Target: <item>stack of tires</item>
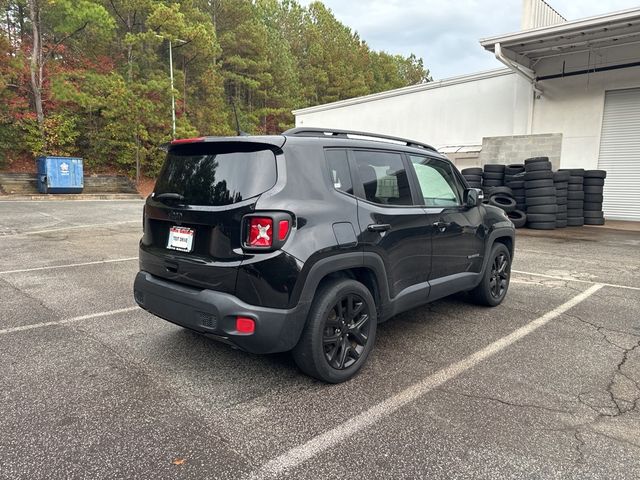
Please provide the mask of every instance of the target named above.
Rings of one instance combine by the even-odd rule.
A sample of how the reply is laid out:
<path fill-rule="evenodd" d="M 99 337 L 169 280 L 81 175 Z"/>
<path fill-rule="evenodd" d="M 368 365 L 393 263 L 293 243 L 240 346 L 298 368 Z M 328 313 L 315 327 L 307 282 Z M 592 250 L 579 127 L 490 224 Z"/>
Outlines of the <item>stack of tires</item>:
<path fill-rule="evenodd" d="M 524 212 L 526 208 L 524 179 L 525 169 L 523 164 L 512 164 L 505 167 L 504 176 L 504 185 L 512 190 L 514 199 L 516 200 L 516 209 L 520 210 Z"/>
<path fill-rule="evenodd" d="M 485 195 L 489 195 L 489 189 L 493 187 L 499 187 L 504 185 L 505 165 L 497 164 L 488 164 L 484 166 L 483 179 L 483 186 L 485 189 Z"/>
<path fill-rule="evenodd" d="M 528 227 L 532 229 L 551 230 L 556 228 L 557 210 L 558 210 L 555 187 L 551 163 L 547 157 L 533 157 L 525 160 L 525 187 L 526 211 Z"/>
<path fill-rule="evenodd" d="M 479 167 L 474 167 L 470 168 L 466 168 L 461 170 L 462 175 L 464 176 L 470 188 L 482 188 L 482 181 L 483 169 Z"/>
<path fill-rule="evenodd" d="M 498 187 L 491 187 L 487 189 L 487 194 L 486 203 L 501 209 L 507 214 L 516 228 L 524 227 L 526 223 L 526 215 L 521 211 L 516 209 L 516 201 L 513 196 L 513 192 L 510 187 L 503 186 Z"/>
<path fill-rule="evenodd" d="M 567 227 L 568 189 L 570 174 L 568 171 L 559 171 L 554 173 L 553 178 L 556 191 L 556 202 L 558 206 L 556 220 L 556 228 L 563 228 Z"/>
<path fill-rule="evenodd" d="M 563 169 L 559 171 L 569 171 L 568 194 L 567 225 L 570 226 L 580 226 L 584 225 L 584 193 L 583 189 L 584 173 L 584 169 Z"/>
<path fill-rule="evenodd" d="M 583 190 L 584 194 L 584 225 L 604 225 L 605 221 L 602 209 L 604 181 L 606 177 L 606 171 L 602 170 L 586 170 L 584 174 Z"/>

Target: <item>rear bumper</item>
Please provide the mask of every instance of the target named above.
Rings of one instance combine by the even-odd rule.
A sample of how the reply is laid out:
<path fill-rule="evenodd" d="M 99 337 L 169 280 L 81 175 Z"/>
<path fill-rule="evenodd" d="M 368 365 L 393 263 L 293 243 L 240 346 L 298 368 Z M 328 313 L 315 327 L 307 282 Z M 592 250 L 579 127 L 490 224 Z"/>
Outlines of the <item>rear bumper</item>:
<path fill-rule="evenodd" d="M 134 284 L 134 297 L 139 306 L 153 314 L 168 321 L 211 337 L 252 353 L 262 354 L 279 352 L 291 350 L 297 343 L 305 323 L 309 305 L 302 302 L 292 309 L 277 309 L 246 304 L 231 294 L 205 289 L 200 289 L 164 280 L 141 270 L 137 275 Z M 236 316 L 251 317 L 255 322 L 255 332 L 251 334 L 239 333 L 235 327 Z"/>

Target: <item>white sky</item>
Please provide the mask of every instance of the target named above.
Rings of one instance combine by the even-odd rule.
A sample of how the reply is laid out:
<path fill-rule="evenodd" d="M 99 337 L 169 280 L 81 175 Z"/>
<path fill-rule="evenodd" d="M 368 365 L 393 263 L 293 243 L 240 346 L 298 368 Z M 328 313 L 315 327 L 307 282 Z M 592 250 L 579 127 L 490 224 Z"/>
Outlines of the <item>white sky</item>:
<path fill-rule="evenodd" d="M 425 66 L 429 68 L 434 79 L 438 79 L 501 67 L 502 66 L 492 55 L 481 48 L 478 39 L 519 30 L 522 0 L 322 0 L 325 5 L 330 8 L 338 19 L 356 31 L 373 49 L 406 55 L 413 53 L 424 59 Z M 640 0 L 551 0 L 547 2 L 567 19 L 572 20 L 640 6 Z M 300 0 L 303 5 L 309 4 L 312 0 Z"/>

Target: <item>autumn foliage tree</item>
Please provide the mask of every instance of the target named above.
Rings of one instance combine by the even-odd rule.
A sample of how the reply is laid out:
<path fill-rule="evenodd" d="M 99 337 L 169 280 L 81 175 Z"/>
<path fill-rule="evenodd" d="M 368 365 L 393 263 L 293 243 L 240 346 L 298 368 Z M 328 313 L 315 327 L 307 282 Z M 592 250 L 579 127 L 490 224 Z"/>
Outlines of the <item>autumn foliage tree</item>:
<path fill-rule="evenodd" d="M 107 169 L 130 173 L 138 161 L 148 175 L 155 175 L 163 159 L 159 146 L 172 138 L 171 95 L 176 98 L 177 136 L 205 134 L 230 135 L 236 132 L 235 106 L 241 129 L 252 134 L 278 133 L 294 124 L 290 110 L 429 81 L 430 77 L 421 59 L 373 51 L 355 32 L 338 21 L 320 1 L 305 7 L 292 0 L 0 0 L 0 164 L 8 165 L 13 159 L 41 154 L 81 155 L 90 170 Z M 174 89 L 172 93 L 169 78 L 169 41 L 173 47 Z"/>

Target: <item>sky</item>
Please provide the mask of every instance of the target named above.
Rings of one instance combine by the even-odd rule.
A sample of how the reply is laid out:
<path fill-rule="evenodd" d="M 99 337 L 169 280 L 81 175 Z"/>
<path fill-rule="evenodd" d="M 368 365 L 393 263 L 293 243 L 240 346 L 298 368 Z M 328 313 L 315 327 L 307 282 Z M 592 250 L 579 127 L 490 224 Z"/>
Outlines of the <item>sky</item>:
<path fill-rule="evenodd" d="M 429 68 L 434 79 L 439 79 L 502 67 L 492 54 L 483 50 L 478 43 L 478 39 L 519 30 L 522 0 L 321 0 L 340 21 L 359 33 L 371 48 L 405 56 L 413 53 L 423 58 L 425 67 Z M 572 20 L 640 6 L 640 0 L 547 0 L 549 4 L 568 20 Z M 312 0 L 301 0 L 302 5 L 310 4 Z"/>

